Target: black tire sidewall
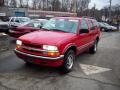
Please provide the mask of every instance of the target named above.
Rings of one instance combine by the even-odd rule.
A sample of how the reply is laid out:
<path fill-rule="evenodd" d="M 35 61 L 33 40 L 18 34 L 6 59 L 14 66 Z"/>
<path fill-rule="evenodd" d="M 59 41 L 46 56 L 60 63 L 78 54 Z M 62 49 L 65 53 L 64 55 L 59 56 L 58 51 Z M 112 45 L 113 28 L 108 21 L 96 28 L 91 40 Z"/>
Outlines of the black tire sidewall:
<path fill-rule="evenodd" d="M 90 53 L 93 54 L 97 52 L 98 41 L 96 40 L 93 45 L 89 50 Z M 95 49 L 96 47 L 96 51 Z"/>
<path fill-rule="evenodd" d="M 70 51 L 67 51 L 65 55 L 64 60 L 62 67 L 63 71 L 66 73 L 70 72 L 71 71 L 72 71 L 74 64 L 75 56 L 75 52 L 72 50 L 68 50 Z M 67 59 L 69 55 L 73 55 L 74 60 L 73 58 L 73 64 L 71 68 L 69 69 L 67 66 L 67 60 L 69 59 Z"/>

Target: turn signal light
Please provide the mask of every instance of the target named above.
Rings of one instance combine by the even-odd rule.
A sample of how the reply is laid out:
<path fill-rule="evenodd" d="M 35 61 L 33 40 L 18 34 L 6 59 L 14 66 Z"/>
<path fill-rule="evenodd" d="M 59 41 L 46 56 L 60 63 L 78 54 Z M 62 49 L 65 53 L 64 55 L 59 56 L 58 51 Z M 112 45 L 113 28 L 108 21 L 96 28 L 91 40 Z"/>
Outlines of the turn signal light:
<path fill-rule="evenodd" d="M 47 53 L 49 57 L 57 57 L 61 54 L 58 52 L 49 52 Z"/>
<path fill-rule="evenodd" d="M 16 47 L 16 48 L 20 48 L 22 46 L 17 44 Z"/>

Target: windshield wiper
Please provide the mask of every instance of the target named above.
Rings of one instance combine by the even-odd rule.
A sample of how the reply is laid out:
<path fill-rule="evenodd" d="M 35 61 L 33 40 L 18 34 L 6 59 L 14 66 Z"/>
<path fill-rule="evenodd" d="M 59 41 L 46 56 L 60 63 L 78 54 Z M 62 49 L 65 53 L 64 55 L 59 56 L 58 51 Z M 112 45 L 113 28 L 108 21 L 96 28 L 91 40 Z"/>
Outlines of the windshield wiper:
<path fill-rule="evenodd" d="M 42 29 L 47 31 L 51 31 L 51 30 L 46 28 L 42 28 Z"/>
<path fill-rule="evenodd" d="M 68 31 L 64 31 L 59 29 L 50 29 L 48 30 L 55 31 L 66 32 Z"/>

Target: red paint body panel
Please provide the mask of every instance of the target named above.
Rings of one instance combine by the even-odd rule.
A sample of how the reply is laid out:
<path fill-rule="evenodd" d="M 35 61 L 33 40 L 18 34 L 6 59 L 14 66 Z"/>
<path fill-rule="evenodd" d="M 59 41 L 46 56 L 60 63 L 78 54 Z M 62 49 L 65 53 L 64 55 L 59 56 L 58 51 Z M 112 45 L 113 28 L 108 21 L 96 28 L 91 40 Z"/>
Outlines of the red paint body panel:
<path fill-rule="evenodd" d="M 33 32 L 33 33 L 26 34 L 18 38 L 19 41 L 20 39 L 23 43 L 27 43 L 37 45 L 50 45 L 57 46 L 59 51 L 60 55 L 65 55 L 65 53 L 70 47 L 74 46 L 76 49 L 76 55 L 86 50 L 91 47 L 96 39 L 100 37 L 100 30 L 97 26 L 94 30 L 90 30 L 90 28 L 88 33 L 79 34 L 81 33 L 79 33 L 79 29 L 78 27 L 76 35 L 75 33 L 56 32 L 58 31 L 44 31 L 42 30 Z M 48 60 L 35 60 L 35 58 L 32 58 L 33 62 L 34 63 L 47 66 L 52 66 L 54 67 L 62 65 L 63 61 L 64 60 L 58 60 L 54 61 Z M 27 56 L 17 53 L 16 54 L 16 55 L 24 60 L 26 60 L 26 58 Z M 60 17 L 63 18 L 72 18 L 70 17 Z M 36 53 L 32 52 L 30 53 L 33 55 Z M 81 20 L 81 18 L 74 18 L 76 19 Z M 58 20 L 60 18 L 59 16 Z M 37 54 L 36 54 L 36 55 L 40 56 Z M 80 22 L 79 23 L 80 25 Z M 89 24 L 88 25 L 89 27 Z"/>
<path fill-rule="evenodd" d="M 63 60 L 54 60 L 56 61 L 44 60 L 37 59 L 35 58 L 27 57 L 24 55 L 22 55 L 18 53 L 16 53 L 17 56 L 22 59 L 26 62 L 30 62 L 31 63 L 40 65 L 44 66 L 57 67 L 61 66 L 63 62 Z"/>
<path fill-rule="evenodd" d="M 12 37 L 17 38 L 23 35 L 31 32 L 40 30 L 40 29 L 32 27 L 28 27 L 22 26 L 24 27 L 16 27 L 16 28 L 11 31 L 13 32 L 9 32 L 9 35 Z"/>

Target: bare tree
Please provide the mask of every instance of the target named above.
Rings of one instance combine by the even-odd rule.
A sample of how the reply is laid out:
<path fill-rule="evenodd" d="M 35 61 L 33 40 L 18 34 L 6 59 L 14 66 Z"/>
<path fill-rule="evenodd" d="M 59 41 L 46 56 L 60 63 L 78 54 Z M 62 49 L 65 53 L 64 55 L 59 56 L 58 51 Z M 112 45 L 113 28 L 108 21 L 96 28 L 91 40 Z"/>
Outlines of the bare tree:
<path fill-rule="evenodd" d="M 31 0 L 27 0 L 27 4 L 26 7 L 29 8 L 29 1 Z"/>
<path fill-rule="evenodd" d="M 4 4 L 5 6 L 9 6 L 9 0 L 4 0 Z"/>
<path fill-rule="evenodd" d="M 60 9 L 60 4 L 61 4 L 59 0 L 52 0 L 52 10 L 55 11 L 59 11 Z"/>
<path fill-rule="evenodd" d="M 0 6 L 4 6 L 4 0 L 0 0 Z"/>
<path fill-rule="evenodd" d="M 109 10 L 109 20 L 111 20 L 111 8 L 112 0 L 109 0 L 110 5 Z"/>
<path fill-rule="evenodd" d="M 10 7 L 16 8 L 17 6 L 17 1 L 15 0 L 11 0 L 9 4 Z"/>
<path fill-rule="evenodd" d="M 23 0 L 19 0 L 19 7 L 23 7 Z"/>

